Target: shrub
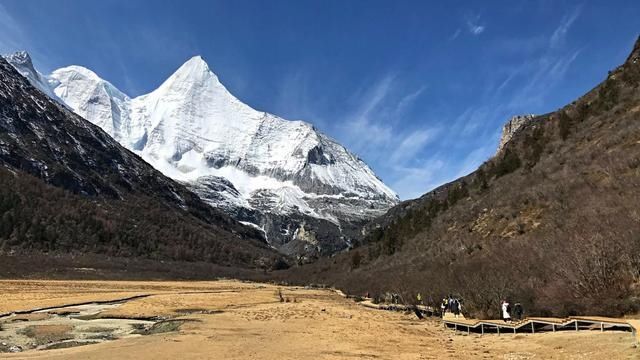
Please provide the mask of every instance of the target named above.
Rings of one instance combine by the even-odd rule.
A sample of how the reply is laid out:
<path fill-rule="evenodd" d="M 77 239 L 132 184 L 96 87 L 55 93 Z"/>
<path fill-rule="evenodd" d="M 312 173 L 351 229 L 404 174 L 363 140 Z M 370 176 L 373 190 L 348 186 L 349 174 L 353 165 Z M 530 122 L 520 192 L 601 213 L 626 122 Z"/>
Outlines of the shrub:
<path fill-rule="evenodd" d="M 609 78 L 604 82 L 599 90 L 598 95 L 598 100 L 599 104 L 603 110 L 607 111 L 613 108 L 618 102 L 619 89 L 616 85 L 615 80 Z"/>
<path fill-rule="evenodd" d="M 572 119 L 568 116 L 566 112 L 562 111 L 560 111 L 558 117 L 558 129 L 559 135 L 563 141 L 567 139 L 570 133 L 572 124 Z"/>
<path fill-rule="evenodd" d="M 272 266 L 272 270 L 285 270 L 289 268 L 290 266 L 284 259 L 280 258 L 278 258 L 274 263 Z"/>
<path fill-rule="evenodd" d="M 447 196 L 447 200 L 450 207 L 460 200 L 468 196 L 469 194 L 467 187 L 465 182 L 460 182 L 460 183 L 452 185 L 449 189 Z"/>
<path fill-rule="evenodd" d="M 507 149 L 502 157 L 498 161 L 494 168 L 495 177 L 498 178 L 513 172 L 518 169 L 521 165 L 521 161 L 518 155 L 514 152 L 508 149 Z"/>
<path fill-rule="evenodd" d="M 544 134 L 544 128 L 541 126 L 536 126 L 530 134 L 525 137 L 524 142 L 527 164 L 527 168 L 532 168 L 539 161 L 543 151 L 546 145 L 547 140 Z"/>
<path fill-rule="evenodd" d="M 360 266 L 362 259 L 362 257 L 359 251 L 354 251 L 351 257 L 351 268 L 354 269 L 358 268 Z"/>
<path fill-rule="evenodd" d="M 476 175 L 473 181 L 473 184 L 478 187 L 478 188 L 481 192 L 487 189 L 488 189 L 488 182 L 487 175 L 484 169 L 487 166 L 483 164 L 476 172 Z"/>

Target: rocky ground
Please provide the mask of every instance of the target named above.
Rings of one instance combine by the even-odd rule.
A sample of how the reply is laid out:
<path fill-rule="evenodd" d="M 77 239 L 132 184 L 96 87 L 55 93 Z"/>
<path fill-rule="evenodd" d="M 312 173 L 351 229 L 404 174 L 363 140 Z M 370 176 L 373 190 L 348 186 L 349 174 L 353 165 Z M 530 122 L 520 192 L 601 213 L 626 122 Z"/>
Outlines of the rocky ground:
<path fill-rule="evenodd" d="M 2 325 L 0 332 L 0 357 L 64 359 L 139 358 L 312 359 L 372 358 L 389 359 L 497 358 L 512 359 L 547 358 L 636 358 L 640 355 L 630 332 L 569 332 L 501 336 L 457 335 L 443 328 L 436 319 L 419 320 L 413 315 L 366 308 L 329 290 L 309 289 L 233 281 L 191 282 L 42 281 L 0 280 L 0 313 L 11 314 L 0 318 Z"/>

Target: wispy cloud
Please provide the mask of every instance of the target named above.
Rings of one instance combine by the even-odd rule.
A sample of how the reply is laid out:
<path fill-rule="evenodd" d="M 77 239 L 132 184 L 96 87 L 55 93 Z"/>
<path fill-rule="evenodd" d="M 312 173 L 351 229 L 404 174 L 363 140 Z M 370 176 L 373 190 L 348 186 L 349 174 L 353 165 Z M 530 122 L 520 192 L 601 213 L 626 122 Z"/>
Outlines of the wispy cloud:
<path fill-rule="evenodd" d="M 363 88 L 353 100 L 353 109 L 345 116 L 345 120 L 334 132 L 347 147 L 359 154 L 378 171 L 388 175 L 385 180 L 392 182 L 398 181 L 393 187 L 403 199 L 425 189 L 425 174 L 430 173 L 440 163 L 435 159 L 424 159 L 425 149 L 436 139 L 440 129 L 423 120 L 419 125 L 408 126 L 408 119 L 415 104 L 427 90 L 427 86 L 412 89 L 398 74 L 389 74 L 376 80 L 368 87 Z"/>
<path fill-rule="evenodd" d="M 416 154 L 424 148 L 428 143 L 432 141 L 437 131 L 429 129 L 424 130 L 419 130 L 411 133 L 402 140 L 390 157 L 390 161 L 394 163 L 403 163 L 414 158 Z"/>
<path fill-rule="evenodd" d="M 412 106 L 412 105 L 423 93 L 426 90 L 427 86 L 425 85 L 412 92 L 409 93 L 400 99 L 396 108 L 396 113 L 400 114 L 402 113 Z"/>
<path fill-rule="evenodd" d="M 374 110 L 381 111 L 385 101 L 391 92 L 395 76 L 393 75 L 387 75 L 378 81 L 372 88 L 365 91 L 362 101 L 360 101 L 353 112 L 341 126 L 347 140 L 356 151 L 362 153 L 369 152 L 393 140 L 393 127 L 387 122 L 381 122 Z"/>
<path fill-rule="evenodd" d="M 467 19 L 466 25 L 468 30 L 471 34 L 476 36 L 479 35 L 485 31 L 486 27 L 486 25 L 481 24 L 480 21 L 480 15 L 477 15 L 472 18 Z"/>
<path fill-rule="evenodd" d="M 450 35 L 448 39 L 450 41 L 452 41 L 458 38 L 462 32 L 462 29 L 459 28 L 455 30 L 455 32 Z"/>
<path fill-rule="evenodd" d="M 519 68 L 515 70 L 514 76 L 521 76 L 523 80 L 512 94 L 510 102 L 507 104 L 514 109 L 520 109 L 538 107 L 542 106 L 547 93 L 549 89 L 558 85 L 564 78 L 567 72 L 582 50 L 581 49 L 570 51 L 566 51 L 558 53 L 550 50 L 546 52 L 538 58 L 526 62 Z"/>
<path fill-rule="evenodd" d="M 395 74 L 388 74 L 377 80 L 370 87 L 363 89 L 354 101 L 353 111 L 348 111 L 344 121 L 338 126 L 344 141 L 348 143 L 352 149 L 359 153 L 366 153 L 376 158 L 382 155 L 387 156 L 393 151 L 388 147 L 400 143 L 415 132 L 426 131 L 425 129 L 410 129 L 396 125 L 398 120 L 403 118 L 417 100 L 426 91 L 426 86 L 407 91 L 406 85 L 401 82 Z"/>
<path fill-rule="evenodd" d="M 572 25 L 576 20 L 579 16 L 582 10 L 582 6 L 577 6 L 571 13 L 564 16 L 560 24 L 553 33 L 549 39 L 549 43 L 551 48 L 556 48 L 563 45 L 566 35 Z"/>

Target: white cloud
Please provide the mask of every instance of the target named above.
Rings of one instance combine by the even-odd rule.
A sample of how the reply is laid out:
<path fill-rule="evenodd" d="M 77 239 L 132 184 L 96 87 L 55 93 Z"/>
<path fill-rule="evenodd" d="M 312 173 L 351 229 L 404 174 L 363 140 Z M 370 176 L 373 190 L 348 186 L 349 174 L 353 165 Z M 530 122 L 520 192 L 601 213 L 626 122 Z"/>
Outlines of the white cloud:
<path fill-rule="evenodd" d="M 397 127 L 393 124 L 405 115 L 405 113 L 427 88 L 425 86 L 407 93 L 403 93 L 403 88 L 394 75 L 386 75 L 377 81 L 369 88 L 362 90 L 356 101 L 355 110 L 350 112 L 351 114 L 346 116 L 346 121 L 340 124 L 337 130 L 342 134 L 342 138 L 350 148 L 358 153 L 367 154 L 370 159 L 376 159 L 382 156 L 387 157 L 395 150 L 394 145 L 410 137 L 412 131 L 402 127 Z M 416 129 L 417 133 L 422 134 L 423 129 Z"/>
<path fill-rule="evenodd" d="M 546 94 L 549 89 L 559 84 L 564 78 L 572 63 L 574 62 L 581 51 L 580 49 L 568 53 L 556 54 L 549 51 L 538 58 L 532 61 L 525 62 L 522 67 L 518 70 L 527 81 L 519 86 L 514 92 L 508 106 L 515 109 L 521 109 L 530 108 L 543 105 Z"/>
<path fill-rule="evenodd" d="M 420 96 L 426 89 L 426 86 L 421 87 L 415 91 L 408 94 L 401 99 L 398 103 L 395 113 L 399 115 L 401 114 L 411 106 Z"/>
<path fill-rule="evenodd" d="M 378 82 L 370 93 L 367 100 L 363 102 L 359 108 L 357 116 L 362 119 L 366 118 L 370 115 L 371 111 L 377 108 L 389 94 L 391 92 L 392 86 L 395 76 L 391 75 L 387 75 Z"/>
<path fill-rule="evenodd" d="M 366 153 L 381 146 L 393 140 L 393 127 L 388 122 L 382 121 L 378 117 L 374 110 L 378 109 L 383 106 L 385 99 L 391 91 L 392 85 L 395 77 L 389 74 L 377 82 L 372 88 L 364 92 L 363 100 L 357 105 L 355 110 L 352 115 L 348 117 L 346 122 L 342 124 L 341 129 L 352 149 L 361 153 Z"/>
<path fill-rule="evenodd" d="M 485 26 L 472 24 L 473 23 L 469 23 L 469 31 L 474 35 L 478 35 L 485 31 Z"/>
<path fill-rule="evenodd" d="M 581 13 L 582 7 L 578 5 L 571 13 L 564 16 L 562 20 L 560 25 L 556 29 L 550 37 L 549 42 L 551 48 L 557 48 L 563 44 L 567 33 L 572 25 Z"/>
<path fill-rule="evenodd" d="M 420 179 L 430 172 L 427 167 L 418 164 L 425 164 L 424 155 L 424 149 L 430 142 L 435 140 L 438 129 L 427 126 L 408 128 L 405 121 L 397 122 L 406 117 L 408 111 L 426 90 L 426 86 L 406 92 L 406 87 L 396 75 L 386 75 L 373 83 L 370 87 L 362 89 L 354 99 L 354 109 L 349 115 L 345 117 L 346 121 L 334 129 L 342 143 L 356 153 L 361 155 L 368 163 L 384 173 L 389 181 L 397 180 L 394 186 L 402 198 L 414 195 L 430 184 L 420 183 Z M 431 162 L 429 168 L 435 167 L 439 162 Z"/>
<path fill-rule="evenodd" d="M 480 23 L 480 15 L 476 15 L 475 17 L 471 18 L 468 19 L 466 23 L 468 31 L 473 35 L 475 36 L 479 35 L 485 31 L 486 27 L 485 25 L 481 24 Z"/>
<path fill-rule="evenodd" d="M 410 160 L 429 143 L 433 140 L 435 131 L 429 130 L 421 130 L 410 133 L 406 138 L 404 138 L 389 158 L 392 163 L 405 163 Z"/>

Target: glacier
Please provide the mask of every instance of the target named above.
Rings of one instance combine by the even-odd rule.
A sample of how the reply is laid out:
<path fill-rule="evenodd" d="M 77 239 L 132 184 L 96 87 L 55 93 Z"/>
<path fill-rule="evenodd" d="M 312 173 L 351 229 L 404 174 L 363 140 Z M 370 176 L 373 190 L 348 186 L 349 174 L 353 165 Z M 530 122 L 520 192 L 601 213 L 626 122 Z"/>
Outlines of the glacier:
<path fill-rule="evenodd" d="M 329 254 L 346 248 L 358 237 L 365 222 L 381 214 L 399 202 L 397 194 L 383 183 L 363 161 L 336 141 L 319 131 L 309 122 L 286 120 L 270 113 L 256 110 L 242 102 L 228 91 L 201 56 L 196 56 L 188 60 L 156 89 L 150 93 L 132 98 L 87 68 L 75 65 L 58 69 L 45 76 L 36 71 L 27 53 L 19 52 L 6 58 L 37 88 L 104 130 L 120 143 L 166 175 L 185 184 L 211 205 L 225 210 L 238 220 L 261 229 L 272 246 L 288 254 L 309 257 Z"/>

